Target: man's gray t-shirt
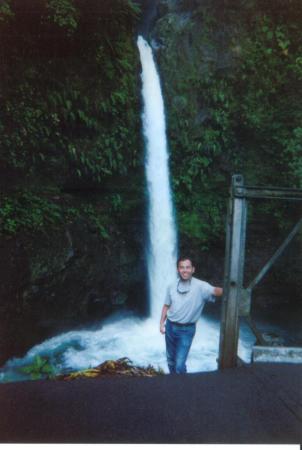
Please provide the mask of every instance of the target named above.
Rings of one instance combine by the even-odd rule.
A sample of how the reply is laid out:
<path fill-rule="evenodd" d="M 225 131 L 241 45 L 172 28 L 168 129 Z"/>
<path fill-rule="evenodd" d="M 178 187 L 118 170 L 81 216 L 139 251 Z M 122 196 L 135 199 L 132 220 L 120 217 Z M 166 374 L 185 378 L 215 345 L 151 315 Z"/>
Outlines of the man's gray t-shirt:
<path fill-rule="evenodd" d="M 181 279 L 168 288 L 165 303 L 169 307 L 167 314 L 168 319 L 173 322 L 184 323 L 192 323 L 197 321 L 201 314 L 206 301 L 210 301 L 215 302 L 215 297 L 213 297 L 214 291 L 214 287 L 208 283 L 193 277 L 189 280 L 184 281 Z"/>

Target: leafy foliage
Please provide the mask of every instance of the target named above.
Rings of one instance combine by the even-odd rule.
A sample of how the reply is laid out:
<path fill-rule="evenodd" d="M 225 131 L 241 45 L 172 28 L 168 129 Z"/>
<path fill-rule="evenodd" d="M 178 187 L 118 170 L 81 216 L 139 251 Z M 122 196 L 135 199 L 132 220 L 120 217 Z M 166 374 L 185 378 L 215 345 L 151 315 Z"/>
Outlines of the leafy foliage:
<path fill-rule="evenodd" d="M 38 354 L 31 365 L 25 366 L 20 369 L 23 373 L 30 375 L 31 379 L 36 380 L 44 378 L 53 378 L 55 373 L 55 371 L 53 367 L 49 362 L 47 358 L 40 357 Z"/>
<path fill-rule="evenodd" d="M 136 200 L 118 190 L 102 197 L 102 213 L 88 202 L 87 216 L 105 240 L 110 236 L 108 222 L 121 215 L 128 216 L 141 191 L 137 190 L 141 159 L 138 77 L 138 54 L 133 37 L 139 14 L 137 4 L 129 0 L 86 0 L 37 0 L 33 9 L 28 2 L 4 0 L 0 7 L 1 67 L 2 86 L 0 90 L 2 109 L 0 120 L 0 159 L 3 170 L 13 171 L 19 189 L 4 194 L 0 216 L 2 233 L 13 234 L 23 229 L 31 232 L 76 219 L 83 211 L 83 206 L 64 205 L 39 191 L 42 185 L 61 185 L 104 187 L 128 184 L 135 191 Z M 256 0 L 237 2 L 233 0 L 220 1 L 182 0 L 178 7 L 184 12 L 192 13 L 191 19 L 173 26 L 173 15 L 169 15 L 166 28 L 161 31 L 167 47 L 158 52 L 167 107 L 173 183 L 178 221 L 181 233 L 204 247 L 223 238 L 226 200 L 231 173 L 241 172 L 251 184 L 289 185 L 302 187 L 301 150 L 301 110 L 302 48 L 300 29 L 302 10 L 299 0 L 267 2 Z M 281 227 L 285 220 L 283 215 L 276 216 L 272 206 L 266 206 L 265 214 L 273 214 Z"/>
<path fill-rule="evenodd" d="M 12 1 L 5 7 L 6 16 L 11 12 L 13 20 L 0 23 L 1 51 L 3 87 L 1 92 L 3 109 L 0 125 L 1 135 L 1 159 L 10 166 L 33 174 L 42 170 L 47 174 L 56 170 L 67 172 L 76 177 L 94 179 L 98 182 L 113 174 L 124 174 L 138 163 L 139 117 L 137 113 L 138 106 L 137 77 L 137 54 L 131 34 L 137 20 L 138 10 L 130 0 L 123 0 L 95 2 L 91 0 L 84 3 L 74 0 L 52 0 L 35 2 L 35 8 L 30 8 L 27 2 Z M 22 41 L 17 37 L 23 35 Z"/>
<path fill-rule="evenodd" d="M 29 1 L 7 0 L 0 6 L 1 66 L 1 78 L 3 82 L 0 91 L 2 110 L 0 118 L 0 175 L 13 174 L 1 195 L 0 234 L 9 235 L 24 231 L 28 233 L 45 232 L 50 228 L 55 228 L 83 216 L 98 232 L 102 239 L 109 239 L 107 207 L 108 213 L 118 214 L 127 209 L 118 193 L 104 199 L 103 206 L 99 207 L 88 200 L 62 201 L 61 189 L 68 185 L 77 189 L 83 186 L 100 189 L 113 179 L 116 186 L 121 178 L 125 179 L 137 169 L 141 159 L 140 142 L 139 93 L 137 86 L 138 70 L 138 52 L 132 35 L 140 13 L 139 8 L 130 0 L 101 1 L 59 0 L 36 0 L 33 8 Z"/>
<path fill-rule="evenodd" d="M 222 239 L 224 235 L 225 205 L 232 173 L 242 173 L 249 184 L 301 187 L 301 128 L 302 110 L 300 101 L 302 85 L 301 80 L 301 65 L 302 41 L 299 29 L 302 18 L 301 4 L 298 0 L 269 2 L 254 0 L 240 2 L 240 7 L 232 0 L 212 2 L 183 0 L 180 5 L 183 11 L 192 14 L 191 20 L 180 26 L 171 13 L 166 25 L 162 24 L 159 32 L 166 44 L 160 55 L 167 98 L 173 181 L 180 228 L 182 235 L 196 239 L 201 245 Z M 287 218 L 287 214 L 276 217 L 273 203 L 265 207 L 265 214 L 276 218 L 278 224 L 282 227 Z"/>
<path fill-rule="evenodd" d="M 47 199 L 28 191 L 24 191 L 14 196 L 4 196 L 1 201 L 2 206 L 0 210 L 0 225 L 1 233 L 6 234 L 14 234 L 20 230 L 41 231 L 50 226 L 58 223 L 62 219 L 60 207 Z"/>
<path fill-rule="evenodd" d="M 66 28 L 70 34 L 77 28 L 78 22 L 78 17 L 77 11 L 73 2 L 69 0 L 49 0 L 46 6 L 47 10 L 49 11 L 49 15 L 47 17 L 48 20 L 52 21 L 60 27 Z"/>
<path fill-rule="evenodd" d="M 106 240 L 110 238 L 109 228 L 110 216 L 107 214 L 110 213 L 110 198 L 107 204 L 107 213 L 92 201 L 86 201 L 78 202 L 76 207 L 66 199 L 60 197 L 47 192 L 42 195 L 36 192 L 25 190 L 21 190 L 13 195 L 1 197 L 0 220 L 0 235 L 14 235 L 21 231 L 33 234 L 38 232 L 47 233 L 50 228 L 55 229 L 61 226 L 72 222 L 83 216 L 89 225 L 99 234 L 100 238 Z M 115 202 L 111 208 L 115 208 Z"/>

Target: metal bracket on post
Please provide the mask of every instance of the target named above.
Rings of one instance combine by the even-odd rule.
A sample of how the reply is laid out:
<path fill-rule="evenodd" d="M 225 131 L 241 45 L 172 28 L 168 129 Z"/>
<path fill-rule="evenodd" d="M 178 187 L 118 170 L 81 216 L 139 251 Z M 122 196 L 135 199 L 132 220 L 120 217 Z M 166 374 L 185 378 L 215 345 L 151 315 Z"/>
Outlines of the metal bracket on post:
<path fill-rule="evenodd" d="M 232 178 L 231 201 L 229 207 L 227 223 L 226 251 L 225 260 L 224 294 L 223 296 L 219 356 L 219 369 L 237 367 L 237 355 L 239 328 L 239 304 L 242 291 L 243 273 L 245 249 L 246 225 L 247 205 L 246 198 L 240 195 L 244 181 L 242 175 L 234 175 Z"/>

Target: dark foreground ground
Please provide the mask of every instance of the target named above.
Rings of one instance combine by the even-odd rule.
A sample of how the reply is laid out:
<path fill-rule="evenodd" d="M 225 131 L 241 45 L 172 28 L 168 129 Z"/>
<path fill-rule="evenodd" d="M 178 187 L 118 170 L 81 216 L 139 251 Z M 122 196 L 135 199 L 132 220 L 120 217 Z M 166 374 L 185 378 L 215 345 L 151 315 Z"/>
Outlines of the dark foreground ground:
<path fill-rule="evenodd" d="M 153 378 L 114 378 L 66 381 L 55 381 L 23 382 L 0 385 L 0 441 L 8 443 L 35 443 L 39 442 L 48 443 L 228 443 L 297 444 L 302 442 L 302 365 L 270 364 L 256 364 L 239 368 L 207 373 L 182 375 L 166 375 Z"/>

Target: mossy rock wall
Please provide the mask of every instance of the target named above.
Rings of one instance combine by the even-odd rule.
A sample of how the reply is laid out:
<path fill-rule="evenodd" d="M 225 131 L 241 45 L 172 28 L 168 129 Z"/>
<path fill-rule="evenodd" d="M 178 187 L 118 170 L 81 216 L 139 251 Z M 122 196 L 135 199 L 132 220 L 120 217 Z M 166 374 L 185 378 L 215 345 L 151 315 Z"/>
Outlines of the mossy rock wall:
<path fill-rule="evenodd" d="M 14 239 L 2 240 L 1 245 L 2 260 L 1 269 L 1 303 L 0 307 L 1 327 L 0 353 L 2 362 L 12 355 L 20 355 L 31 346 L 50 336 L 75 328 L 98 324 L 111 313 L 119 311 L 135 311 L 143 316 L 147 311 L 146 272 L 143 248 L 142 219 L 137 216 L 122 229 L 113 224 L 110 231 L 112 240 L 104 240 L 85 218 L 47 234 L 39 234 L 34 237 L 21 234 Z"/>
<path fill-rule="evenodd" d="M 223 276 L 225 226 L 227 202 L 232 174 L 241 173 L 244 177 L 246 184 L 264 186 L 301 187 L 301 162 L 297 158 L 301 151 L 301 127 L 302 109 L 295 94 L 302 89 L 301 66 L 299 56 L 302 46 L 298 23 L 302 18 L 301 2 L 295 1 L 285 4 L 281 1 L 269 2 L 252 1 L 160 0 L 158 6 L 158 15 L 150 36 L 160 71 L 166 107 L 172 178 L 180 240 L 180 250 L 194 255 L 202 277 L 221 284 Z M 282 243 L 301 215 L 300 203 L 276 201 L 249 201 L 245 274 L 245 283 L 249 283 Z M 302 238 L 300 233 L 256 289 L 253 301 L 258 305 L 301 305 Z"/>
<path fill-rule="evenodd" d="M 144 150 L 140 128 L 140 101 L 139 58 L 135 40 L 135 32 L 140 14 L 138 6 L 127 0 L 78 2 L 71 0 L 24 2 L 16 0 L 7 0 L 0 5 L 2 104 L 0 151 L 0 242 L 1 252 L 0 291 L 0 361 L 21 353 L 42 339 L 62 331 L 100 321 L 116 310 L 134 310 L 145 315 L 147 307 L 144 241 L 145 237 L 145 188 L 143 168 Z"/>

